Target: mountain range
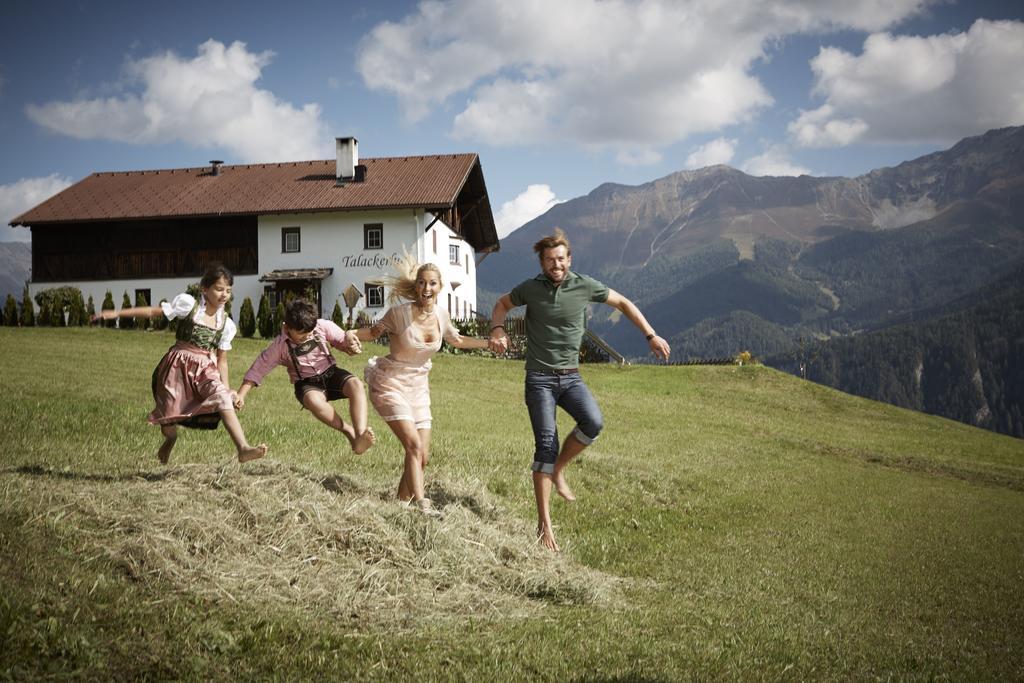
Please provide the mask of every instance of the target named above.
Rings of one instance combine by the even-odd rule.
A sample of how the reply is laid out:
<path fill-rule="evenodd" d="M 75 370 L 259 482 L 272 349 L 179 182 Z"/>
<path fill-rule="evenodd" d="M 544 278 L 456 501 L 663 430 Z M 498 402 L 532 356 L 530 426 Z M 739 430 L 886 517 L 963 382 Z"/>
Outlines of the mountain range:
<path fill-rule="evenodd" d="M 489 255 L 477 270 L 479 311 L 488 312 L 499 294 L 540 271 L 531 244 L 560 226 L 573 244 L 573 269 L 598 278 L 636 301 L 658 332 L 672 344 L 674 361 L 731 356 L 745 350 L 768 363 L 850 392 L 949 417 L 1023 437 L 1024 381 L 1024 127 L 1011 127 L 964 139 L 949 149 L 856 177 L 753 177 L 725 165 L 678 172 L 639 186 L 605 183 L 586 195 L 557 205 L 503 239 L 500 251 Z M 627 358 L 649 359 L 646 343 L 637 330 L 608 306 L 596 306 L 589 325 Z M 26 243 L 0 243 L 0 296 L 12 293 L 19 301 L 31 264 L 31 248 Z"/>
<path fill-rule="evenodd" d="M 20 305 L 25 285 L 30 276 L 31 264 L 31 249 L 30 244 L 23 242 L 0 242 L 0 301 L 5 300 L 8 294 L 13 295 Z"/>
<path fill-rule="evenodd" d="M 984 303 L 998 282 L 1011 276 L 1024 262 L 1024 127 L 1011 127 L 964 139 L 949 149 L 855 177 L 753 177 L 725 165 L 678 172 L 639 186 L 604 183 L 587 195 L 559 204 L 502 240 L 501 252 L 490 255 L 480 267 L 481 311 L 499 294 L 540 270 L 531 244 L 560 226 L 573 242 L 573 269 L 592 275 L 636 301 L 660 334 L 672 343 L 674 360 L 728 356 L 747 349 L 759 358 L 794 358 L 809 345 L 858 338 L 896 325 L 921 324 L 945 312 L 955 301 L 960 310 Z M 595 307 L 590 325 L 625 356 L 640 359 L 647 355 L 646 343 L 635 327 L 607 307 Z"/>

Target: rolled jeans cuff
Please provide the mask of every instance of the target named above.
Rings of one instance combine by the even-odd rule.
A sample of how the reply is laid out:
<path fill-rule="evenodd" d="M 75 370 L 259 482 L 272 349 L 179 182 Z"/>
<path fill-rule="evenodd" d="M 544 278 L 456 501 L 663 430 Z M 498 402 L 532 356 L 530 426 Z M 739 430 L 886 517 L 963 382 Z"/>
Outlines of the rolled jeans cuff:
<path fill-rule="evenodd" d="M 552 475 L 554 471 L 554 462 L 546 463 L 535 460 L 530 467 L 533 472 L 540 472 L 545 474 Z"/>
<path fill-rule="evenodd" d="M 597 436 L 589 437 L 581 431 L 577 425 L 571 433 L 574 438 L 584 445 L 587 446 L 591 445 L 597 438 Z"/>

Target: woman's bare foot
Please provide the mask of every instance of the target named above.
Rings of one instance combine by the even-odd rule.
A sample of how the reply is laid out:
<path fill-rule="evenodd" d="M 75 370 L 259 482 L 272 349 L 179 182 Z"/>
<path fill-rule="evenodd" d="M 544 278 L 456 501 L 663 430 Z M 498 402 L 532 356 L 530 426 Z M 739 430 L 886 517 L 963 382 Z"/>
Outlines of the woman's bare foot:
<path fill-rule="evenodd" d="M 352 449 L 356 454 L 361 454 L 368 450 L 375 442 L 375 434 L 372 429 L 368 427 L 364 432 L 356 437 L 351 443 Z"/>
<path fill-rule="evenodd" d="M 268 446 L 265 444 L 260 444 L 259 446 L 253 447 L 249 446 L 238 450 L 238 462 L 243 463 L 264 457 L 268 450 Z"/>
<path fill-rule="evenodd" d="M 560 552 L 560 548 L 555 540 L 552 528 L 543 528 L 539 526 L 537 529 L 537 542 L 543 545 L 548 549 L 554 552 Z"/>
<path fill-rule="evenodd" d="M 419 511 L 425 515 L 435 517 L 440 517 L 442 513 L 434 507 L 430 498 L 423 497 L 414 501 L 414 504 Z"/>
<path fill-rule="evenodd" d="M 572 502 L 576 500 L 576 497 L 565 480 L 564 475 L 560 472 L 554 474 L 552 478 L 555 489 L 558 494 L 568 502 Z"/>

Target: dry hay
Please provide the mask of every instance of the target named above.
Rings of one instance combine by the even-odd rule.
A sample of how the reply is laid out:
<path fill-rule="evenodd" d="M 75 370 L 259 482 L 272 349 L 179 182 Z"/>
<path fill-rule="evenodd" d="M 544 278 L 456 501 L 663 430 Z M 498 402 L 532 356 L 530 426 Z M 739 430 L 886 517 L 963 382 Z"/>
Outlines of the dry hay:
<path fill-rule="evenodd" d="M 42 504 L 34 519 L 50 525 L 86 553 L 108 557 L 132 580 L 201 597 L 211 601 L 291 608 L 365 624 L 387 622 L 393 626 L 414 626 L 419 617 L 527 616 L 547 604 L 608 604 L 614 597 L 618 580 L 581 566 L 565 555 L 553 555 L 532 542 L 531 527 L 501 510 L 479 482 L 455 483 L 434 481 L 427 490 L 443 517 L 430 517 L 396 502 L 391 491 L 374 490 L 344 475 L 326 475 L 269 460 L 243 466 L 180 465 L 151 476 L 121 478 L 69 476 L 51 472 L 51 477 L 28 477 L 26 494 Z"/>

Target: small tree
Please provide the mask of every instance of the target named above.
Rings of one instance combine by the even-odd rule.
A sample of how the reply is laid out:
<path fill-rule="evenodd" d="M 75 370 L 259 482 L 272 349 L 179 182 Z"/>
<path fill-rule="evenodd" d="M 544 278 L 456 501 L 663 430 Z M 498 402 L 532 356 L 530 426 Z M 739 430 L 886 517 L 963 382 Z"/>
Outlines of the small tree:
<path fill-rule="evenodd" d="M 34 298 L 35 302 L 41 307 L 45 301 L 50 312 L 50 325 L 58 327 L 80 323 L 71 321 L 71 317 L 74 311 L 76 301 L 81 300 L 82 294 L 79 288 L 71 286 L 61 286 L 63 287 L 48 288 L 37 292 Z"/>
<path fill-rule="evenodd" d="M 167 329 L 169 321 L 167 319 L 165 315 L 161 314 L 151 319 L 151 325 L 154 330 L 163 330 Z M 161 299 L 158 305 L 159 305 L 163 308 L 162 304 L 166 303 L 166 299 Z"/>
<path fill-rule="evenodd" d="M 273 320 L 273 329 L 275 332 L 280 331 L 285 314 L 285 306 L 284 302 L 279 302 L 275 310 Z"/>
<path fill-rule="evenodd" d="M 345 321 L 344 315 L 341 308 L 338 300 L 336 300 L 331 316 L 331 320 L 340 327 L 344 327 Z"/>
<path fill-rule="evenodd" d="M 256 329 L 256 320 L 252 303 L 249 297 L 246 297 L 242 304 L 239 316 L 238 328 L 241 335 L 246 338 L 252 338 Z"/>
<path fill-rule="evenodd" d="M 270 307 L 269 300 L 265 293 L 261 296 L 257 317 L 257 325 L 260 335 L 265 339 L 269 339 L 275 336 L 274 332 L 273 317 Z"/>
<path fill-rule="evenodd" d="M 48 300 L 44 300 L 40 307 L 37 322 L 40 327 L 51 326 L 51 316 L 50 303 Z"/>
<path fill-rule="evenodd" d="M 118 316 L 118 325 L 120 329 L 128 330 L 129 329 L 134 329 L 135 325 L 135 322 L 134 318 L 128 317 L 122 317 Z M 122 311 L 132 307 L 132 305 L 127 291 L 125 289 L 121 306 Z"/>
<path fill-rule="evenodd" d="M 88 322 L 92 320 L 96 313 L 94 301 L 92 296 L 90 293 L 88 300 L 85 310 L 87 317 L 85 322 Z"/>
<path fill-rule="evenodd" d="M 82 292 L 79 290 L 72 303 L 72 310 L 77 313 L 78 318 L 76 324 L 79 326 L 83 326 L 89 323 L 89 314 L 86 308 L 85 301 Z"/>
<path fill-rule="evenodd" d="M 106 291 L 104 300 L 102 304 L 101 309 L 103 312 L 115 310 L 115 307 L 111 291 Z M 117 322 L 116 318 L 112 318 L 104 321 L 104 325 L 108 328 L 112 328 L 116 326 Z"/>
<path fill-rule="evenodd" d="M 3 319 L 3 324 L 7 326 L 18 326 L 18 313 L 16 301 L 12 294 L 8 294 L 5 303 Z"/>
<path fill-rule="evenodd" d="M 149 328 L 150 324 L 150 319 L 145 316 L 134 316 L 134 323 L 137 328 L 141 330 L 145 330 Z M 149 304 L 144 293 L 140 292 L 136 292 L 136 299 L 135 303 L 136 307 L 148 307 Z"/>
<path fill-rule="evenodd" d="M 69 303 L 69 308 L 67 322 L 68 327 L 77 327 L 82 325 L 85 314 L 84 306 L 80 292 L 77 297 L 73 297 Z"/>
<path fill-rule="evenodd" d="M 20 322 L 23 327 L 31 327 L 35 325 L 35 318 L 34 307 L 27 285 L 24 290 Z"/>
<path fill-rule="evenodd" d="M 64 315 L 65 305 L 63 298 L 59 297 L 51 297 L 48 302 L 49 316 L 49 325 L 56 327 L 65 327 L 65 319 Z"/>

